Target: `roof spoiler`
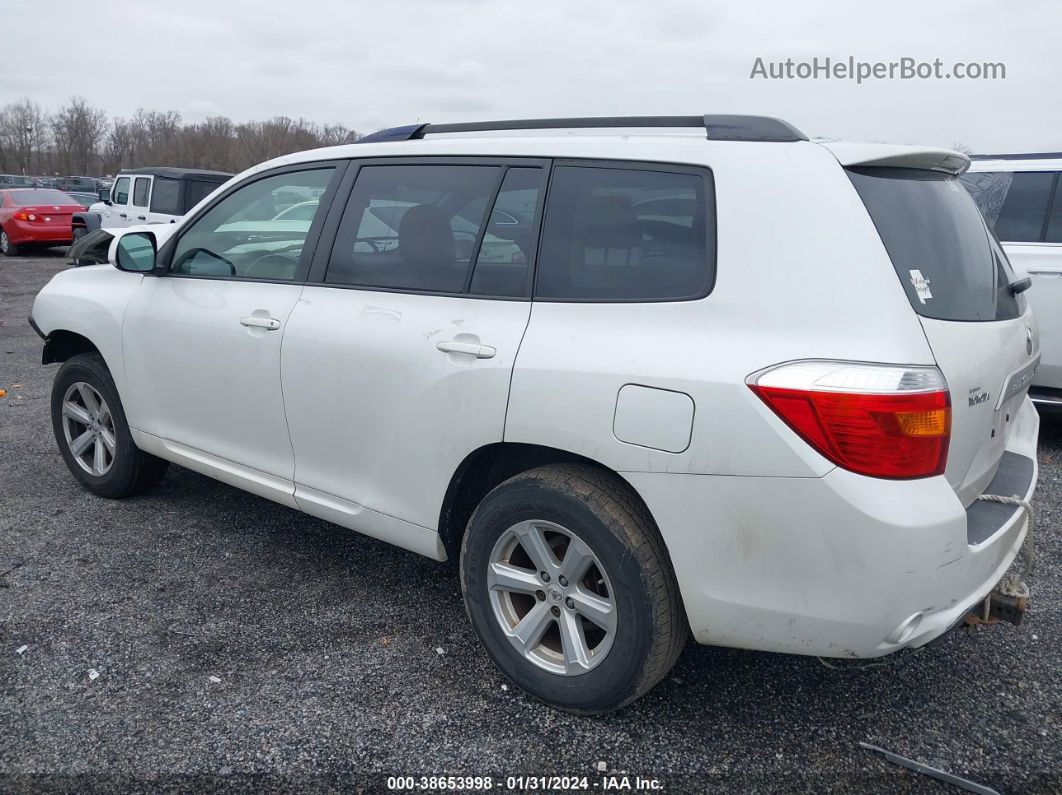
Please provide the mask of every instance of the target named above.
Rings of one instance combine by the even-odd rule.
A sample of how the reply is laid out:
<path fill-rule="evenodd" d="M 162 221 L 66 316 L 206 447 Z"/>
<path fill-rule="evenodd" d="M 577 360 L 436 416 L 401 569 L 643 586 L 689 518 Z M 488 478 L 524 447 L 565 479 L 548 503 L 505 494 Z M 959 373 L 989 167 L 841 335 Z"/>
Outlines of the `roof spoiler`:
<path fill-rule="evenodd" d="M 384 129 L 359 139 L 359 143 L 414 140 L 432 134 L 492 131 L 565 129 L 652 128 L 704 128 L 708 140 L 730 141 L 785 142 L 807 141 L 807 136 L 788 122 L 773 117 L 717 114 L 713 115 L 690 116 L 583 117 L 488 121 L 445 124 L 417 124 Z"/>
<path fill-rule="evenodd" d="M 856 166 L 910 168 L 936 171 L 957 176 L 965 172 L 970 164 L 970 159 L 967 155 L 952 150 L 902 145 L 842 142 L 822 142 L 821 145 L 832 153 L 843 166 L 848 167 Z"/>

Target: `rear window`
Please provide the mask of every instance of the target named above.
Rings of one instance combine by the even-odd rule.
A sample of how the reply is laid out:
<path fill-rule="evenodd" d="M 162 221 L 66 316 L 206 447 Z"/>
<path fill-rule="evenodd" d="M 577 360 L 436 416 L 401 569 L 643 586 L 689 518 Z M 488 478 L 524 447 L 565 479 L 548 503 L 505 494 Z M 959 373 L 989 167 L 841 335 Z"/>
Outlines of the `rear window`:
<path fill-rule="evenodd" d="M 185 181 L 185 197 L 183 211 L 185 214 L 214 191 L 222 183 L 207 182 L 191 180 Z"/>
<path fill-rule="evenodd" d="M 12 199 L 15 206 L 27 206 L 42 205 L 65 206 L 75 205 L 79 203 L 71 197 L 60 191 L 43 189 L 44 190 L 16 190 L 11 193 Z"/>
<path fill-rule="evenodd" d="M 985 321 L 1013 319 L 1023 312 L 1023 299 L 1011 294 L 1008 286 L 1014 277 L 1002 249 L 988 230 L 977 206 L 956 177 L 918 169 L 888 168 L 849 168 L 848 174 L 866 207 L 886 248 L 913 308 L 922 316 L 943 320 L 966 321 Z"/>
<path fill-rule="evenodd" d="M 592 166 L 558 166 L 553 173 L 548 199 L 534 296 L 544 300 L 581 301 L 656 301 L 701 298 L 710 291 L 715 275 L 714 212 L 711 176 L 708 171 L 671 171 L 666 165 L 639 168 Z"/>

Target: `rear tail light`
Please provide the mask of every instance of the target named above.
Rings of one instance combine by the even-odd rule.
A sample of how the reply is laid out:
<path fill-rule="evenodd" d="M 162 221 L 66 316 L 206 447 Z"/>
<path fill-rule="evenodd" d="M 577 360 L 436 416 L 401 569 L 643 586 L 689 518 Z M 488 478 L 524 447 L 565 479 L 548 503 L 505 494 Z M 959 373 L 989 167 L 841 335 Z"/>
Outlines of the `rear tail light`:
<path fill-rule="evenodd" d="M 22 212 L 17 212 L 14 216 L 16 219 L 24 221 L 36 221 L 36 215 L 32 213 Z"/>
<path fill-rule="evenodd" d="M 908 479 L 939 475 L 945 471 L 951 426 L 950 398 L 944 377 L 936 367 L 907 367 L 864 363 L 811 360 L 782 364 L 750 375 L 746 383 L 786 424 L 825 457 L 844 468 L 857 473 L 881 478 Z"/>

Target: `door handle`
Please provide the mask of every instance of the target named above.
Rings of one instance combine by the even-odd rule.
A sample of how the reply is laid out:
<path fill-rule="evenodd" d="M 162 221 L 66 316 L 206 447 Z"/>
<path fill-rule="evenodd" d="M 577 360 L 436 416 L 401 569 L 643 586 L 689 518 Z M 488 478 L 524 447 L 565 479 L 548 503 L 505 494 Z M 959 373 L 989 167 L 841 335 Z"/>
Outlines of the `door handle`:
<path fill-rule="evenodd" d="M 240 324 L 247 327 L 262 328 L 270 331 L 279 329 L 281 325 L 279 320 L 270 317 L 248 316 L 240 319 Z"/>
<path fill-rule="evenodd" d="M 493 358 L 496 354 L 496 349 L 491 346 L 473 343 L 451 340 L 438 342 L 436 348 L 441 352 L 450 353 L 458 353 L 469 354 L 481 359 L 486 359 Z"/>
<path fill-rule="evenodd" d="M 120 212 L 119 217 L 124 219 L 128 217 L 126 213 L 121 213 Z"/>
<path fill-rule="evenodd" d="M 1029 275 L 1050 276 L 1062 276 L 1062 271 L 1048 270 L 1028 269 L 1027 272 Z"/>
<path fill-rule="evenodd" d="M 139 220 L 146 221 L 146 216 L 145 216 L 142 215 L 137 217 L 138 219 Z"/>

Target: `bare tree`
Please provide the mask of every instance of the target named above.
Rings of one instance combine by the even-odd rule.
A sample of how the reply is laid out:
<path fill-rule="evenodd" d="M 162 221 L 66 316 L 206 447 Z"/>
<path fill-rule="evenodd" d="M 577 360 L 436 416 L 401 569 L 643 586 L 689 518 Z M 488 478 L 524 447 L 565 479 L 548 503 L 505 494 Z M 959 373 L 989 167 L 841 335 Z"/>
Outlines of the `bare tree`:
<path fill-rule="evenodd" d="M 17 102 L 6 105 L 0 111 L 0 165 L 5 171 L 12 170 L 25 174 L 41 168 L 41 154 L 46 144 L 47 128 L 47 118 L 39 105 L 27 97 Z"/>
<path fill-rule="evenodd" d="M 53 118 L 51 126 L 55 144 L 65 171 L 72 170 L 81 174 L 87 174 L 96 164 L 99 146 L 107 130 L 107 116 L 103 110 L 89 106 L 83 97 L 72 97 L 68 105 L 60 109 Z"/>

